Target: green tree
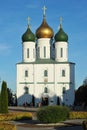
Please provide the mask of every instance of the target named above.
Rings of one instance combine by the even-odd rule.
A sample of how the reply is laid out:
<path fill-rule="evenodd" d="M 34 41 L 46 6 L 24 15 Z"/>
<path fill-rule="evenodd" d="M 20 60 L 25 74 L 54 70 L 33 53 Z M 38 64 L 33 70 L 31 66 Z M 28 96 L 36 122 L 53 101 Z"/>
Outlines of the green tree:
<path fill-rule="evenodd" d="M 75 95 L 75 105 L 80 105 L 85 104 L 83 105 L 87 106 L 87 85 L 83 85 L 81 86 L 76 90 Z"/>
<path fill-rule="evenodd" d="M 14 101 L 13 97 L 13 94 L 11 89 L 7 88 L 8 98 L 8 106 L 13 106 L 14 104 L 13 99 Z"/>
<path fill-rule="evenodd" d="M 8 113 L 8 99 L 7 88 L 7 84 L 4 80 L 2 83 L 1 90 L 1 113 Z"/>

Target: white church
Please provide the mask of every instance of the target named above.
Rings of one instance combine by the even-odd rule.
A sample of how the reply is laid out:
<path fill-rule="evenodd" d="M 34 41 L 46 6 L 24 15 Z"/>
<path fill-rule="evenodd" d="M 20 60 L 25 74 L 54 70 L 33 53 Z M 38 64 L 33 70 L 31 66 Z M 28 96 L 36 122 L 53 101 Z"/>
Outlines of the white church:
<path fill-rule="evenodd" d="M 39 104 L 43 106 L 50 105 L 73 105 L 74 101 L 75 80 L 75 63 L 71 62 L 69 62 L 68 55 L 68 36 L 63 30 L 62 26 L 62 22 L 60 22 L 60 26 L 58 31 L 55 35 L 53 31 L 53 30 L 48 24 L 46 18 L 46 8 L 44 5 L 43 12 L 43 17 L 41 25 L 36 29 L 36 33 L 35 34 L 31 31 L 30 24 L 28 21 L 28 26 L 26 31 L 22 36 L 22 62 L 18 63 L 17 62 L 16 68 L 17 66 L 17 96 L 18 106 L 21 106 L 26 103 L 28 105 L 36 106 Z"/>

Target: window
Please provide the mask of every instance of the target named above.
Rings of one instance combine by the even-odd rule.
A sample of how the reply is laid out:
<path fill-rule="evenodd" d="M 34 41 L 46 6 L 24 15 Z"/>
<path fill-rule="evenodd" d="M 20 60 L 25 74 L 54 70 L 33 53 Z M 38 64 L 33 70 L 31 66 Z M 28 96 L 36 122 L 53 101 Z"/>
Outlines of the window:
<path fill-rule="evenodd" d="M 44 76 L 47 77 L 48 75 L 48 71 L 46 70 L 44 70 Z"/>
<path fill-rule="evenodd" d="M 33 49 L 33 58 L 35 58 L 35 49 Z"/>
<path fill-rule="evenodd" d="M 25 92 L 23 93 L 28 94 L 29 92 L 29 88 L 25 86 L 24 88 Z"/>
<path fill-rule="evenodd" d="M 65 94 L 66 90 L 66 89 L 67 88 L 63 87 L 62 93 Z"/>
<path fill-rule="evenodd" d="M 57 48 L 55 48 L 55 56 L 57 59 Z"/>
<path fill-rule="evenodd" d="M 44 59 L 46 56 L 46 47 L 44 47 Z"/>
<path fill-rule="evenodd" d="M 44 89 L 44 93 L 48 93 L 48 88 L 46 86 Z"/>
<path fill-rule="evenodd" d="M 40 47 L 38 47 L 38 58 L 40 58 Z"/>
<path fill-rule="evenodd" d="M 27 50 L 27 58 L 29 58 L 29 47 Z"/>
<path fill-rule="evenodd" d="M 61 48 L 60 51 L 60 57 L 63 57 L 63 48 Z"/>
<path fill-rule="evenodd" d="M 62 70 L 62 77 L 65 77 L 65 70 Z"/>
<path fill-rule="evenodd" d="M 25 70 L 25 77 L 28 77 L 28 72 L 29 71 Z"/>

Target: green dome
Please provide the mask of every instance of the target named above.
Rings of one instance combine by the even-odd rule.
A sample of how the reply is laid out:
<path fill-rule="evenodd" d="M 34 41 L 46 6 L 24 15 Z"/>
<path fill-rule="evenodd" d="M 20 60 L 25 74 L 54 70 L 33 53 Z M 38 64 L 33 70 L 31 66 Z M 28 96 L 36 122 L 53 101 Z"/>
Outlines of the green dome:
<path fill-rule="evenodd" d="M 35 36 L 30 29 L 29 25 L 26 31 L 22 36 L 22 41 L 24 42 L 31 41 L 35 41 Z"/>
<path fill-rule="evenodd" d="M 63 30 L 61 25 L 60 24 L 60 29 L 59 30 L 55 35 L 55 41 L 57 42 L 58 41 L 62 41 L 67 42 L 68 40 L 68 36 Z"/>

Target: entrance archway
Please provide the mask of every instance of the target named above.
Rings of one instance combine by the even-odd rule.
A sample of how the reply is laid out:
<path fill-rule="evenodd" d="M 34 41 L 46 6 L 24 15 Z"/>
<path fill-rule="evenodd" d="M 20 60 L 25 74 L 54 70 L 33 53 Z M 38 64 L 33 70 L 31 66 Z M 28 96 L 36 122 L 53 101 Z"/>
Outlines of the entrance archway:
<path fill-rule="evenodd" d="M 42 97 L 42 106 L 47 106 L 49 104 L 49 100 L 48 97 Z"/>

